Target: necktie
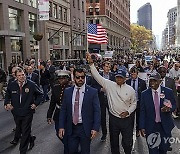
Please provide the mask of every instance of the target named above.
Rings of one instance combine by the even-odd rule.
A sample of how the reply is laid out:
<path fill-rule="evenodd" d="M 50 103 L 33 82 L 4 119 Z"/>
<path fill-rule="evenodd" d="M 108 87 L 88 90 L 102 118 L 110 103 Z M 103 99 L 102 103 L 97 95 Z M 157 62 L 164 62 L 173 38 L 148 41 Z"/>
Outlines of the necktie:
<path fill-rule="evenodd" d="M 155 121 L 158 122 L 162 121 L 161 120 L 160 115 L 160 106 L 158 92 L 156 91 L 155 90 L 154 99 L 155 110 L 156 116 Z"/>
<path fill-rule="evenodd" d="M 133 86 L 132 86 L 134 90 L 136 90 L 135 87 L 135 81 L 137 80 L 133 80 Z"/>
<path fill-rule="evenodd" d="M 24 84 L 20 83 L 19 88 L 20 86 L 20 95 L 22 95 L 22 85 Z"/>
<path fill-rule="evenodd" d="M 79 88 L 77 88 L 75 99 L 74 108 L 73 121 L 73 122 L 76 126 L 79 120 L 79 96 L 80 98 L 79 92 Z"/>

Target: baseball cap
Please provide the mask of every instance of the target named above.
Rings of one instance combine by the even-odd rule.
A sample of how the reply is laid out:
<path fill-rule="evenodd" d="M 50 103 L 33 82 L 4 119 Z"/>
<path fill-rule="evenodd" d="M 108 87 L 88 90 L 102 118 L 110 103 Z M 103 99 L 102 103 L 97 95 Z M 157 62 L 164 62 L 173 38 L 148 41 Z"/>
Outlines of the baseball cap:
<path fill-rule="evenodd" d="M 151 74 L 150 75 L 149 79 L 160 80 L 161 80 L 161 77 L 159 73 L 157 72 Z"/>
<path fill-rule="evenodd" d="M 119 76 L 125 78 L 126 78 L 126 71 L 122 69 L 120 69 L 116 72 L 118 73 L 115 73 L 115 77 Z"/>

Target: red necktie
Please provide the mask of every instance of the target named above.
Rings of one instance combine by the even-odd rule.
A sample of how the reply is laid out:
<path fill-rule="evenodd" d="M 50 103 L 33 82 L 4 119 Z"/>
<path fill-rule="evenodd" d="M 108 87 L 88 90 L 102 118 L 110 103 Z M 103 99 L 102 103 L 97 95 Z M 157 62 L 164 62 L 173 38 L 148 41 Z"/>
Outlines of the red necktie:
<path fill-rule="evenodd" d="M 156 91 L 155 90 L 154 99 L 155 110 L 156 116 L 155 121 L 158 122 L 162 121 L 161 120 L 160 115 L 160 106 L 158 92 Z"/>
<path fill-rule="evenodd" d="M 77 88 L 75 99 L 74 108 L 73 121 L 73 122 L 76 126 L 79 121 L 79 96 L 80 98 L 79 92 L 79 88 Z"/>

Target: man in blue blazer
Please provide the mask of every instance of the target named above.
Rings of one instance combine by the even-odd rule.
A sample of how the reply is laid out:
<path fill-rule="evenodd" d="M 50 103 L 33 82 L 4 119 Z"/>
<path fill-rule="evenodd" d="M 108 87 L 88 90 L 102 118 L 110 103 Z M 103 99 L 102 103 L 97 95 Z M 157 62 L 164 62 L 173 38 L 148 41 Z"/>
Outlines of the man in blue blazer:
<path fill-rule="evenodd" d="M 141 95 L 142 91 L 146 90 L 147 89 L 146 84 L 146 82 L 140 78 L 138 77 L 138 73 L 139 71 L 137 67 L 135 66 L 133 66 L 130 70 L 130 75 L 131 75 L 129 79 L 125 82 L 129 85 L 132 86 L 136 93 L 137 106 L 135 111 L 136 113 L 136 136 L 138 137 L 140 136 L 139 129 L 139 121 L 140 105 Z"/>
<path fill-rule="evenodd" d="M 91 139 L 93 139 L 96 135 L 99 130 L 100 124 L 100 107 L 97 90 L 86 85 L 85 82 L 85 73 L 83 69 L 78 68 L 74 70 L 73 74 L 74 76 L 75 86 L 65 89 L 62 106 L 60 113 L 59 120 L 59 134 L 60 138 L 67 137 L 67 144 L 69 152 L 68 154 L 73 154 L 78 152 L 78 148 L 80 144 L 81 147 L 81 154 L 89 154 L 90 152 L 90 147 Z"/>
<path fill-rule="evenodd" d="M 171 114 L 176 108 L 176 104 L 175 100 L 174 95 L 171 89 L 164 87 L 160 86 L 161 82 L 161 77 L 159 73 L 155 73 L 150 75 L 149 86 L 151 87 L 143 92 L 142 91 L 140 106 L 140 110 L 139 127 L 141 131 L 141 135 L 144 137 L 146 136 L 148 146 L 150 154 L 166 154 L 170 145 L 167 139 L 171 136 L 171 132 L 174 127 L 174 124 L 172 119 Z"/>

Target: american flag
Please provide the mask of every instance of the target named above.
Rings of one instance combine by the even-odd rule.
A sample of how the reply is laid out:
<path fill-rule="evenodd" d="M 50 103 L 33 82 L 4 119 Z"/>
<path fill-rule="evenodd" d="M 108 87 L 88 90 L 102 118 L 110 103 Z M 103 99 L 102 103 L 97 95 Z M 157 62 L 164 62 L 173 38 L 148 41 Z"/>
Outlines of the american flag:
<path fill-rule="evenodd" d="M 107 33 L 106 34 L 106 29 L 104 28 L 99 24 L 88 24 L 88 32 L 87 39 L 89 43 L 103 44 L 107 44 L 108 40 Z"/>

